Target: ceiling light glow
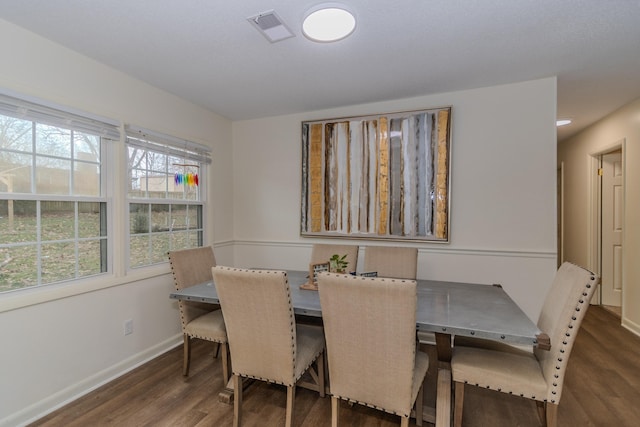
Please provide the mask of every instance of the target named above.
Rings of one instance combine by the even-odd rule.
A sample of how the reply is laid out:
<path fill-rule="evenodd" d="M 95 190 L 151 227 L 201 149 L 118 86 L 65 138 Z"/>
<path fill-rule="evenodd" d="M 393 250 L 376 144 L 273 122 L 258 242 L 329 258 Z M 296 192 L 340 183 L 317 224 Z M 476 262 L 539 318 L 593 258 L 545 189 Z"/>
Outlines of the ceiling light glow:
<path fill-rule="evenodd" d="M 321 42 L 333 42 L 343 39 L 348 36 L 355 30 L 356 22 L 354 15 L 345 9 L 334 5 L 321 5 L 313 9 L 307 14 L 303 22 L 302 27 L 303 34 L 312 41 Z"/>
<path fill-rule="evenodd" d="M 563 126 L 567 125 L 571 123 L 571 120 L 567 119 L 559 119 L 561 120 L 557 120 L 556 123 L 557 127 Z"/>

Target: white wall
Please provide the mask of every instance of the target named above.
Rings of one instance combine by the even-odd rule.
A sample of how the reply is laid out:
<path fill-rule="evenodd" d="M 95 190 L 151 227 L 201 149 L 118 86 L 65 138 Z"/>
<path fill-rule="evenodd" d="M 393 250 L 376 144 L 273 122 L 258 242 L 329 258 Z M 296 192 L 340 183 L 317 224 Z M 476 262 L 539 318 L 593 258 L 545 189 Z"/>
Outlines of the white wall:
<path fill-rule="evenodd" d="M 61 286 L 51 285 L 40 291 L 0 294 L 0 425 L 19 425 L 90 389 L 181 342 L 181 335 L 177 304 L 168 298 L 172 283 L 167 265 L 126 275 L 121 271 L 108 278 Z M 3 62 L 0 68 L 0 89 L 14 92 L 209 145 L 213 148 L 213 166 L 210 170 L 207 196 L 209 201 L 206 222 L 208 244 L 216 243 L 216 255 L 221 262 L 232 263 L 232 213 L 232 193 L 225 185 L 231 178 L 231 123 L 217 115 L 102 65 L 0 20 L 0 38 L 3 42 Z M 126 318 L 134 321 L 134 334 L 123 336 L 123 322 Z M 77 295 L 79 287 L 90 292 Z M 116 257 L 123 252 L 116 245 Z M 40 302 L 53 297 L 52 302 Z M 182 368 L 176 365 L 176 375 Z"/>
<path fill-rule="evenodd" d="M 452 105 L 451 244 L 406 244 L 419 247 L 419 277 L 455 281 L 470 281 L 484 283 L 501 283 L 532 319 L 536 320 L 547 288 L 555 272 L 556 258 L 556 133 L 555 126 L 556 104 L 556 79 L 549 78 L 529 82 L 306 113 L 233 123 L 234 157 L 234 213 L 235 263 L 241 266 L 265 266 L 294 269 L 307 269 L 311 244 L 318 240 L 299 237 L 301 172 L 301 121 L 446 106 Z M 369 242 L 359 240 L 361 247 Z"/>
<path fill-rule="evenodd" d="M 589 236 L 591 232 L 589 220 L 590 204 L 590 164 L 592 157 L 608 150 L 623 141 L 623 157 L 625 176 L 624 186 L 623 265 L 623 293 L 622 324 L 640 336 L 640 265 L 637 260 L 640 249 L 640 193 L 639 189 L 640 175 L 640 99 L 625 106 L 568 140 L 558 145 L 558 161 L 563 163 L 564 173 L 564 227 L 565 259 L 587 266 L 591 264 L 589 249 L 590 245 Z"/>

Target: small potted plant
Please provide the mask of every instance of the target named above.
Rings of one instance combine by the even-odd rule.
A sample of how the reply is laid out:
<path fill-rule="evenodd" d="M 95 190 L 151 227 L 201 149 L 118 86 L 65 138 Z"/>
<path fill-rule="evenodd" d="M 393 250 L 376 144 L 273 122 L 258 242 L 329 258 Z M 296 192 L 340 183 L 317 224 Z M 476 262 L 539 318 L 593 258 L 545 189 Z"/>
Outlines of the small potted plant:
<path fill-rule="evenodd" d="M 330 268 L 331 272 L 341 273 L 345 273 L 348 265 L 348 261 L 346 261 L 347 254 L 341 256 L 338 254 L 333 254 L 329 260 Z"/>

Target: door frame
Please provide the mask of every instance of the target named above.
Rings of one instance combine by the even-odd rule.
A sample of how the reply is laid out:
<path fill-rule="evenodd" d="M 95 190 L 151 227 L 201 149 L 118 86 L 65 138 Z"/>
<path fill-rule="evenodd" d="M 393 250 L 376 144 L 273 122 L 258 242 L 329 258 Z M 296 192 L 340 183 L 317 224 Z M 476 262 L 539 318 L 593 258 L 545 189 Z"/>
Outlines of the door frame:
<path fill-rule="evenodd" d="M 588 235 L 588 246 L 589 262 L 588 269 L 601 276 L 602 270 L 601 258 L 602 252 L 602 217 L 601 213 L 602 203 L 602 183 L 598 171 L 601 166 L 601 156 L 605 154 L 619 150 L 622 152 L 622 168 L 623 174 L 622 179 L 623 191 L 626 191 L 626 139 L 622 138 L 603 149 L 589 154 L 589 177 L 588 181 L 589 189 L 589 199 L 588 222 L 589 226 Z M 602 301 L 602 288 L 600 284 L 598 291 L 594 293 L 591 304 L 601 305 Z M 622 217 L 623 231 L 622 238 L 623 254 L 625 250 L 625 210 L 626 196 L 623 200 L 623 213 Z M 624 311 L 625 279 L 624 266 L 623 268 L 622 275 L 622 308 Z"/>

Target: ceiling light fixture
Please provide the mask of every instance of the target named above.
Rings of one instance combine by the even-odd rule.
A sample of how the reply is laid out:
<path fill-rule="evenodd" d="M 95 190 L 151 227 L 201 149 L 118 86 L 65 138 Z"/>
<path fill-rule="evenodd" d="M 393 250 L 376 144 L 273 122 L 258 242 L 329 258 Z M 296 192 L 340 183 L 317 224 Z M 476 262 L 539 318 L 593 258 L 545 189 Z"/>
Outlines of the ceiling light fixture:
<path fill-rule="evenodd" d="M 571 120 L 567 119 L 561 119 L 556 121 L 556 126 L 558 127 L 567 125 L 571 123 Z"/>
<path fill-rule="evenodd" d="M 309 39 L 316 42 L 334 42 L 345 38 L 355 31 L 356 23 L 355 16 L 342 5 L 331 3 L 317 5 L 308 11 L 304 19 L 302 26 L 303 34 Z"/>

